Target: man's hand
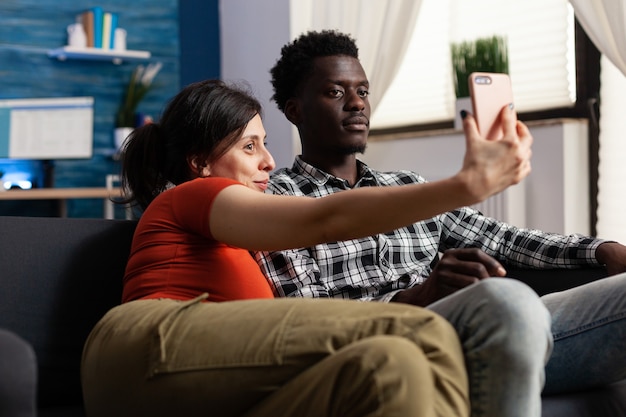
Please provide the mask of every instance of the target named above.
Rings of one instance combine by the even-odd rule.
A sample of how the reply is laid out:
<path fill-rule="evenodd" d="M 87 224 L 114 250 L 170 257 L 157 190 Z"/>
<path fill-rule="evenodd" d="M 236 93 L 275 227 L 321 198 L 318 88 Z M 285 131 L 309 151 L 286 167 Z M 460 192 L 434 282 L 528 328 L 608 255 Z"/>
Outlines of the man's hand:
<path fill-rule="evenodd" d="M 436 265 L 428 279 L 422 284 L 397 293 L 391 301 L 405 303 L 424 307 L 442 298 L 485 278 L 492 277 L 502 277 L 507 273 L 502 265 L 495 259 L 479 249 L 468 248 L 466 249 L 454 249 L 446 251 Z"/>
<path fill-rule="evenodd" d="M 606 242 L 599 246 L 596 251 L 596 259 L 602 264 L 606 266 L 608 275 L 613 275 L 626 272 L 626 246 L 620 244 L 615 242 Z"/>

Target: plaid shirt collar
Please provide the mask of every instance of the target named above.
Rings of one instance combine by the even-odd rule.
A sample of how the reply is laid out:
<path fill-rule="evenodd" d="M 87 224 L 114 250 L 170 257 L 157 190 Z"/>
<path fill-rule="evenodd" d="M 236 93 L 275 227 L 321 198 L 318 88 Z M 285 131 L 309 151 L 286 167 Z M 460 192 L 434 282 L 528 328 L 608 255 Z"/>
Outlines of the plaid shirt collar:
<path fill-rule="evenodd" d="M 317 168 L 309 164 L 302 160 L 301 156 L 296 156 L 292 169 L 293 173 L 309 178 L 311 182 L 321 187 L 334 186 L 339 186 L 346 189 L 353 188 L 357 188 L 363 186 L 376 186 L 380 185 L 374 171 L 363 162 L 357 159 L 357 169 L 359 173 L 359 179 L 355 185 L 352 188 L 347 181 L 341 178 L 336 177 Z"/>

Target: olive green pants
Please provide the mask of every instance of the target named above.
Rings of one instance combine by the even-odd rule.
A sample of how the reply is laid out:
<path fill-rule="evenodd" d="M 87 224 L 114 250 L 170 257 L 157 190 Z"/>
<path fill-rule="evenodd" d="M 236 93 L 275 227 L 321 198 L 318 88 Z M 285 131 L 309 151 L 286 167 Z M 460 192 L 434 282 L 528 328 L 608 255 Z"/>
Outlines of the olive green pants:
<path fill-rule="evenodd" d="M 82 381 L 87 417 L 187 416 L 304 417 L 392 417 L 469 416 L 468 385 L 463 357 L 456 333 L 444 319 L 427 310 L 400 304 L 367 303 L 339 300 L 283 299 L 207 303 L 200 297 L 192 301 L 144 300 L 123 304 L 109 311 L 92 331 L 85 345 L 82 366 Z"/>

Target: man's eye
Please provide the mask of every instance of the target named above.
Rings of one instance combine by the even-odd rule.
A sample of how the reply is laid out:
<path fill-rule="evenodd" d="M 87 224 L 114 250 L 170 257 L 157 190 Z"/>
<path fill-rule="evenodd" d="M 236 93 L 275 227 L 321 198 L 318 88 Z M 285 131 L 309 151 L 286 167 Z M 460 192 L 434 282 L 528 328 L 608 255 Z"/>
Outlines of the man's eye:
<path fill-rule="evenodd" d="M 364 98 L 368 96 L 369 96 L 370 92 L 367 90 L 360 90 L 358 93 L 360 97 Z"/>
<path fill-rule="evenodd" d="M 343 91 L 334 89 L 336 90 L 330 90 L 330 94 L 332 97 L 339 98 L 343 97 L 344 94 Z"/>

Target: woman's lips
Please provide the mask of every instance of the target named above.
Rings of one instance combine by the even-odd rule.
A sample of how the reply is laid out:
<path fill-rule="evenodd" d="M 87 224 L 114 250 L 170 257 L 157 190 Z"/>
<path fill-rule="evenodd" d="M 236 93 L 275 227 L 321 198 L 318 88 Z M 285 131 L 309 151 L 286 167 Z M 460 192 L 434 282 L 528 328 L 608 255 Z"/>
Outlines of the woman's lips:
<path fill-rule="evenodd" d="M 268 187 L 268 181 L 256 181 L 254 182 L 257 186 L 257 187 L 263 191 L 265 191 Z"/>

